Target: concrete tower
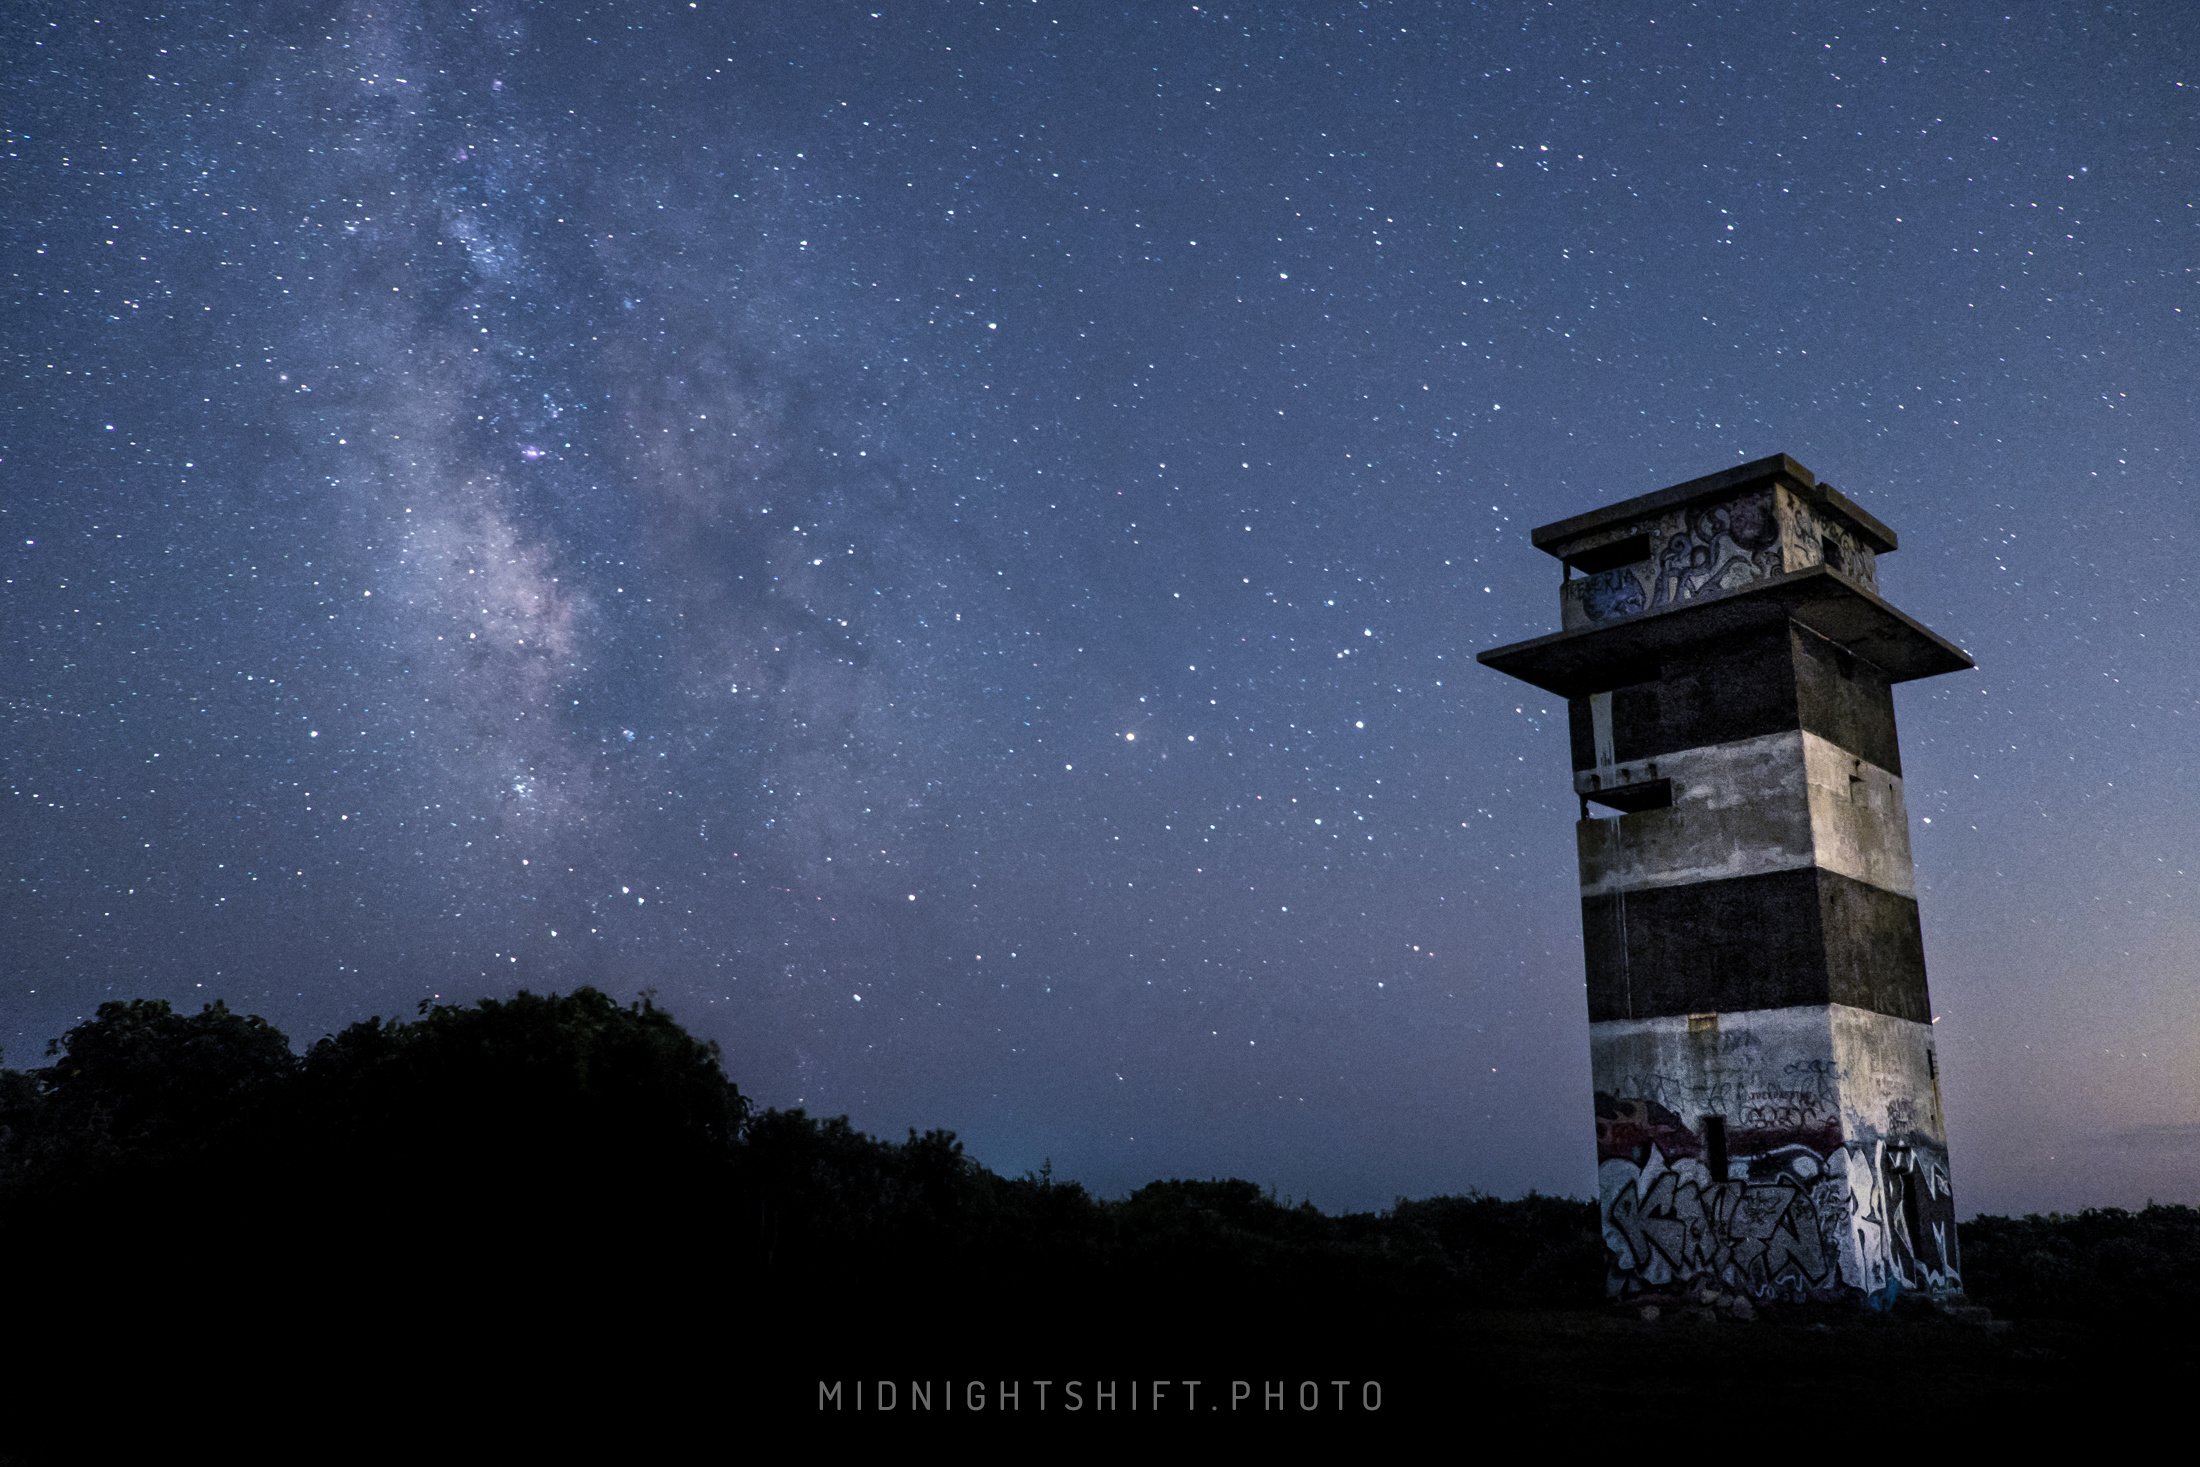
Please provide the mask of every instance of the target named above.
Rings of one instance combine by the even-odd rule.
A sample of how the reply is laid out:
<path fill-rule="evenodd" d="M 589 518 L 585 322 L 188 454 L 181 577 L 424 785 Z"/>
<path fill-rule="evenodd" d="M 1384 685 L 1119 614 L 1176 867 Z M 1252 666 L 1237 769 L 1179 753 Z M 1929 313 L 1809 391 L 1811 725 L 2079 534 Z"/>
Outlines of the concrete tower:
<path fill-rule="evenodd" d="M 1969 656 L 1879 598 L 1875 559 L 1897 549 L 1894 532 L 1782 454 L 1536 529 L 1532 542 L 1564 563 L 1561 632 L 1481 654 L 1481 662 L 1569 700 L 1603 1228 L 1614 1295 L 1708 1283 L 1770 1299 L 1886 1294 L 1889 1284 L 1944 1293 L 1961 1289 L 1946 1141 L 1890 685 L 1973 666 Z"/>

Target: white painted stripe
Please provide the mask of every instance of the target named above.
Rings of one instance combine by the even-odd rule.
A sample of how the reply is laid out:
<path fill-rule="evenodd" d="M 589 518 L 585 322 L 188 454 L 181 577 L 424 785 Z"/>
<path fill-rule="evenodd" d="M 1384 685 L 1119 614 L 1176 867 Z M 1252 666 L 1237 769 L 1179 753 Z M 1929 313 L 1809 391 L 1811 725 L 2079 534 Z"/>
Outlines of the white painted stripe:
<path fill-rule="evenodd" d="M 1809 732 L 1793 731 L 1659 755 L 1656 776 L 1672 780 L 1671 807 L 1579 822 L 1577 840 L 1583 895 L 1590 896 L 1819 867 L 1909 898 L 1916 892 L 1901 778 Z"/>

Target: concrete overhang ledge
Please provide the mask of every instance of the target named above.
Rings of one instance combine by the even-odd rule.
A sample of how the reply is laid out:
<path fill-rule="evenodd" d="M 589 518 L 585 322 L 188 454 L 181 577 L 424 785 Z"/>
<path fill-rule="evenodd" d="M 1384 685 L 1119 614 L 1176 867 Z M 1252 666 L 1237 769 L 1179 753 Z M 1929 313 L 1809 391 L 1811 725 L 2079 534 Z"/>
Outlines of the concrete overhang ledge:
<path fill-rule="evenodd" d="M 1834 569 L 1815 566 L 1771 577 L 1735 591 L 1697 599 L 1596 627 L 1558 633 L 1478 653 L 1478 662 L 1563 697 L 1581 697 L 1642 679 L 1641 667 L 1705 642 L 1790 620 L 1882 670 L 1893 683 L 1973 668 L 1970 655 Z"/>

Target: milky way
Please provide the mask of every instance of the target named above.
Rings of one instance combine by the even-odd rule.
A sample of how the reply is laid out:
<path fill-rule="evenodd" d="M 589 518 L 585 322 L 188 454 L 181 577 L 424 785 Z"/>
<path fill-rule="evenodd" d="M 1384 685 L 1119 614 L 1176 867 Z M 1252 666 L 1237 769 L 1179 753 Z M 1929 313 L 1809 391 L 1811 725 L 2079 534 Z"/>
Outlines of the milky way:
<path fill-rule="evenodd" d="M 529 988 L 656 993 L 761 1102 L 848 1114 L 869 1130 L 948 1125 L 997 1168 L 1054 1166 L 1107 1192 L 1168 1174 L 1241 1174 L 1335 1207 L 1470 1187 L 1587 1192 L 1592 1138 L 1563 710 L 1473 666 L 1474 651 L 1557 628 L 1557 568 L 1527 546 L 1532 525 L 1786 450 L 1898 529 L 1887 596 L 1978 655 L 1980 671 L 1897 695 L 1960 1196 L 1991 1209 L 2190 1195 L 2200 1184 L 2200 916 L 2192 582 L 2194 121 L 2190 11 L 1650 7 L 1595 16 L 1533 6 L 747 7 L 675 5 L 18 8 L 8 17 L 10 380 L 4 459 L 8 894 L 0 1039 L 13 1066 L 107 997 L 221 998 L 306 1042 L 352 1019 Z"/>

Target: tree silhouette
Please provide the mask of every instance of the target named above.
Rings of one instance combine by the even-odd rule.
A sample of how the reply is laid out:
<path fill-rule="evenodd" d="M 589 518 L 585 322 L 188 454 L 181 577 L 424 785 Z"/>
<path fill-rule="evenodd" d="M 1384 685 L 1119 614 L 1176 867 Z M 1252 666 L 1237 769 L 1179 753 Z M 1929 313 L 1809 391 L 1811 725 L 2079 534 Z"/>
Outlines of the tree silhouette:
<path fill-rule="evenodd" d="M 283 1035 L 260 1017 L 236 1015 L 217 999 L 195 1016 L 178 1015 L 165 1000 L 103 1002 L 92 1019 L 75 1026 L 46 1047 L 53 1064 L 26 1074 L 11 1072 L 0 1090 L 0 1127 L 5 1127 L 6 1165 L 10 1173 L 41 1164 L 83 1169 L 131 1157 L 169 1157 L 201 1150 L 275 1094 L 294 1076 L 298 1063 Z"/>

